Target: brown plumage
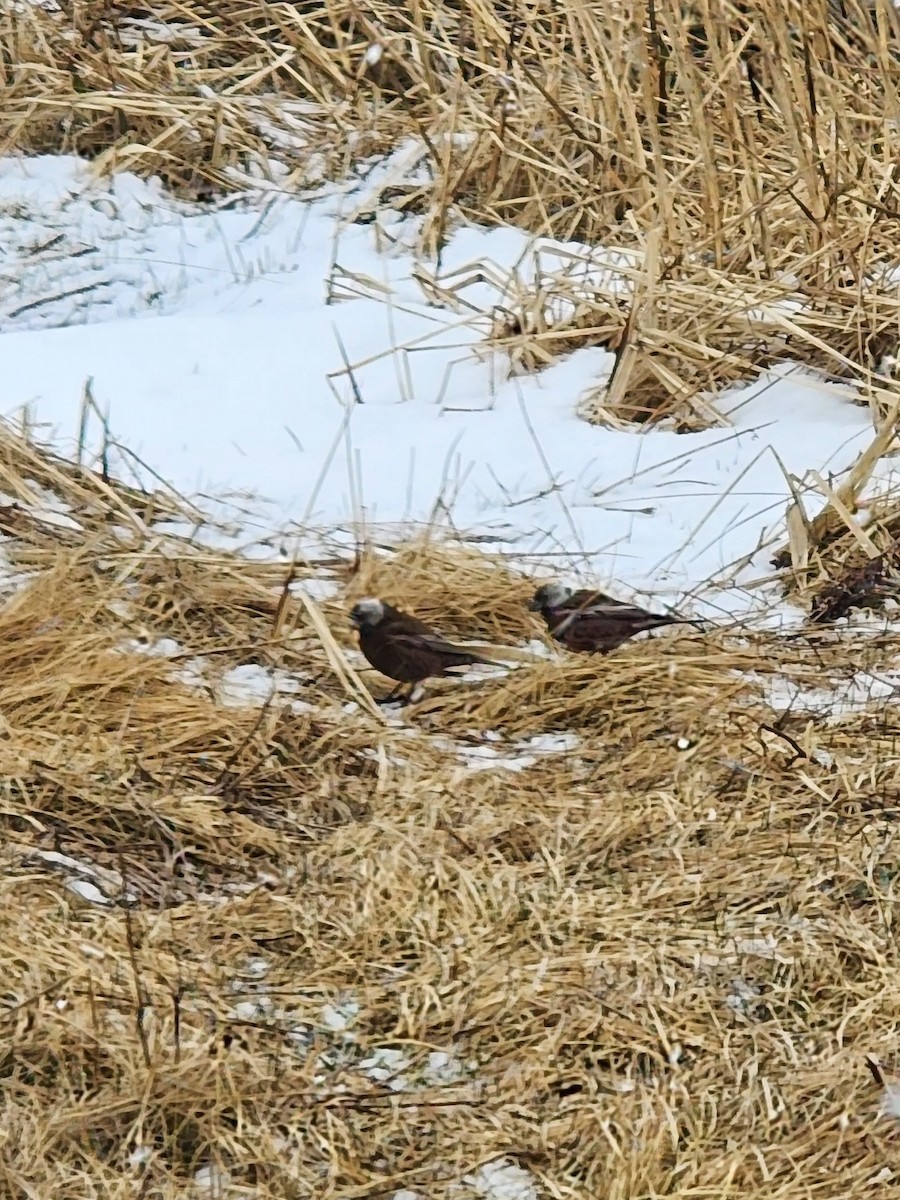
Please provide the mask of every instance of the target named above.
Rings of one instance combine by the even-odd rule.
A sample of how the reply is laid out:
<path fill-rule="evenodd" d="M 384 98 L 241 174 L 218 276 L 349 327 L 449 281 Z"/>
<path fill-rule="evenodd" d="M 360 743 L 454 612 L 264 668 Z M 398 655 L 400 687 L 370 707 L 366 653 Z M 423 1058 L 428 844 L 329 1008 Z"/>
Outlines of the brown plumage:
<path fill-rule="evenodd" d="M 533 611 L 541 612 L 551 636 L 571 651 L 606 654 L 643 631 L 673 624 L 697 624 L 691 620 L 675 616 L 652 613 L 638 606 L 619 601 L 600 592 L 583 589 L 577 591 L 554 581 L 538 588 L 528 607 Z"/>
<path fill-rule="evenodd" d="M 410 699 L 422 681 L 434 676 L 446 675 L 456 668 L 479 664 L 500 665 L 473 652 L 449 642 L 423 622 L 378 599 L 363 599 L 353 607 L 350 617 L 358 631 L 360 649 L 369 663 L 382 674 L 403 684 L 411 684 Z M 398 686 L 386 699 L 391 699 L 400 691 Z"/>

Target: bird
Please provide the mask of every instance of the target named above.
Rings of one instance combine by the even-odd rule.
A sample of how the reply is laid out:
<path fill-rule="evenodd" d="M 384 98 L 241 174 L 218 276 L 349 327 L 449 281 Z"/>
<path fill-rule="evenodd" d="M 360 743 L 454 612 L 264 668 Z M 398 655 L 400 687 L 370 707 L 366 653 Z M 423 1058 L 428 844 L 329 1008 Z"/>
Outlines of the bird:
<path fill-rule="evenodd" d="M 539 587 L 528 605 L 529 610 L 541 612 L 552 638 L 574 652 L 607 654 L 643 631 L 673 624 L 697 624 L 690 619 L 664 614 L 655 614 L 638 606 L 617 600 L 601 592 L 585 589 L 577 590 L 558 582 L 550 582 Z"/>
<path fill-rule="evenodd" d="M 410 702 L 422 683 L 430 677 L 448 674 L 455 668 L 481 664 L 496 666 L 500 664 L 448 641 L 422 621 L 397 609 L 379 598 L 365 598 L 354 604 L 349 617 L 358 632 L 360 650 L 371 665 L 382 674 L 398 682 L 398 687 L 378 703 L 386 703 L 394 699 L 406 683 L 412 684 L 405 701 Z"/>

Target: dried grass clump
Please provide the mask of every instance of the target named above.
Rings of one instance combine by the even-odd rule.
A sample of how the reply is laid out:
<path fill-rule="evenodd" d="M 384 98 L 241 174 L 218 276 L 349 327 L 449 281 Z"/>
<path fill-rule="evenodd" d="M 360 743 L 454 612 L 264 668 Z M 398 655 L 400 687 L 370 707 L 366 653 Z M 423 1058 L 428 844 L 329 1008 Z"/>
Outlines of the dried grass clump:
<path fill-rule="evenodd" d="M 835 523 L 827 532 L 823 521 L 821 539 L 807 558 L 806 564 L 788 574 L 786 580 L 789 589 L 797 591 L 809 605 L 811 623 L 829 624 L 862 610 L 876 612 L 883 610 L 887 602 L 900 600 L 900 520 L 895 497 L 887 497 L 877 502 L 865 513 L 865 525 L 859 523 L 855 515 L 846 514 L 848 522 L 842 529 Z M 788 551 L 784 551 L 775 559 L 778 566 L 788 565 Z"/>
<path fill-rule="evenodd" d="M 714 636 L 666 634 L 630 643 L 607 656 L 584 656 L 559 653 L 555 660 L 533 670 L 516 672 L 500 691 L 480 692 L 469 715 L 476 725 L 497 726 L 517 735 L 587 726 L 603 737 L 623 738 L 636 747 L 660 736 L 674 741 L 679 737 L 690 737 L 697 722 L 707 722 L 711 695 L 723 701 L 723 677 L 734 672 L 733 693 L 736 706 L 745 687 L 740 678 L 741 670 L 748 670 L 751 659 L 740 647 L 723 645 L 720 655 L 713 654 Z"/>
<path fill-rule="evenodd" d="M 866 450 L 862 452 L 840 485 L 832 487 L 818 472 L 812 472 L 813 490 L 826 500 L 814 518 L 809 517 L 799 481 L 789 478 L 794 496 L 786 512 L 788 540 L 771 559 L 789 596 L 808 606 L 812 625 L 828 625 L 860 609 L 878 611 L 897 596 L 897 548 L 900 538 L 896 495 L 875 487 L 874 495 L 866 493 L 882 457 L 896 454 L 897 408 L 895 403 Z"/>
<path fill-rule="evenodd" d="M 524 273 L 519 266 L 502 285 L 506 299 L 489 334 L 488 345 L 507 356 L 511 373 L 537 371 L 576 349 L 598 346 L 614 354 L 608 372 L 580 398 L 580 412 L 589 421 L 618 427 L 670 420 L 683 432 L 727 422 L 714 403 L 721 389 L 757 379 L 761 373 L 784 361 L 806 364 L 820 388 L 824 379 L 856 384 L 876 419 L 885 417 L 895 404 L 893 384 L 885 363 L 900 337 L 900 308 L 890 276 L 866 289 L 864 314 L 860 291 L 843 287 L 831 290 L 798 286 L 797 278 L 758 279 L 687 259 L 672 269 L 660 264 L 657 238 L 651 236 L 646 247 L 626 253 L 560 251 L 551 244 L 536 247 Z"/>
<path fill-rule="evenodd" d="M 409 1190 L 424 1197 L 484 1195 L 491 1179 L 525 1179 L 540 1195 L 800 1197 L 836 1186 L 853 1196 L 893 1177 L 892 1134 L 865 1056 L 892 1068 L 899 1058 L 890 909 L 900 866 L 893 840 L 900 787 L 896 706 L 825 715 L 804 707 L 803 693 L 862 667 L 860 651 L 733 629 L 659 634 L 598 660 L 565 655 L 475 684 L 438 681 L 426 701 L 391 723 L 357 702 L 333 657 L 350 652 L 345 611 L 363 591 L 380 591 L 455 633 L 524 641 L 536 628 L 517 608 L 531 587 L 502 566 L 436 539 L 348 558 L 270 565 L 207 550 L 163 531 L 174 504 L 108 483 L 2 431 L 0 485 L 24 514 L 1 542 L 8 568 L 0 617 L 0 883 L 4 1112 L 0 1190 L 12 1197 L 186 1195 L 350 1198 Z M 265 668 L 272 691 L 234 693 L 234 675 Z M 865 665 L 875 672 L 891 662 L 892 647 L 867 644 Z M 774 709 L 766 697 L 788 680 L 799 702 Z M 320 605 L 305 600 L 326 577 L 339 591 Z"/>

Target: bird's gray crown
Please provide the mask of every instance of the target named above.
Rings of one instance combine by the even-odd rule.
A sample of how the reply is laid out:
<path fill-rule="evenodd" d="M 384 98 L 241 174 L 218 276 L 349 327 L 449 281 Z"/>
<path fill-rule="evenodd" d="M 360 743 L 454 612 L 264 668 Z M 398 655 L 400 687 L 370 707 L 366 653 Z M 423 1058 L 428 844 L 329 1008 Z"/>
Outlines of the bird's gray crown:
<path fill-rule="evenodd" d="M 555 608 L 564 605 L 574 593 L 573 589 L 567 585 L 557 581 L 551 581 L 538 588 L 534 597 L 535 607 L 544 608 Z"/>
<path fill-rule="evenodd" d="M 359 627 L 375 627 L 383 620 L 385 613 L 384 603 L 378 598 L 365 598 L 356 603 L 351 611 L 351 621 Z"/>

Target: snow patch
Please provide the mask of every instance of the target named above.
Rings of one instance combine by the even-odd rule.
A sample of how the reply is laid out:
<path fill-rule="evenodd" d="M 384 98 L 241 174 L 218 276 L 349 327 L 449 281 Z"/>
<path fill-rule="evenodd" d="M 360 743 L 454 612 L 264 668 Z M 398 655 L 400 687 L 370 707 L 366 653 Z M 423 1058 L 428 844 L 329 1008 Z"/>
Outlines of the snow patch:
<path fill-rule="evenodd" d="M 538 1192 L 536 1184 L 531 1174 L 516 1164 L 504 1159 L 499 1159 L 484 1165 L 463 1180 L 477 1195 L 485 1200 L 538 1200 Z"/>
<path fill-rule="evenodd" d="M 365 180 L 310 199 L 260 192 L 204 208 L 176 201 L 160 184 L 125 175 L 96 183 L 87 164 L 67 157 L 0 159 L 0 233 L 8 254 L 0 294 L 6 411 L 27 409 L 36 428 L 70 452 L 79 432 L 85 381 L 95 397 L 85 446 L 95 462 L 104 446 L 113 472 L 130 481 L 151 483 L 144 462 L 232 532 L 209 527 L 197 531 L 207 542 L 290 559 L 320 527 L 354 544 L 362 526 L 370 537 L 429 525 L 474 533 L 553 573 L 620 585 L 670 604 L 704 587 L 691 606 L 709 616 L 782 608 L 776 591 L 743 587 L 765 573 L 791 497 L 786 471 L 807 488 L 809 517 L 825 504 L 807 474 L 812 468 L 838 481 L 873 435 L 867 409 L 853 403 L 854 393 L 793 365 L 778 367 L 755 384 L 717 397 L 716 406 L 732 426 L 682 434 L 663 428 L 620 431 L 588 425 L 578 415 L 579 399 L 611 370 L 612 356 L 600 348 L 583 349 L 534 374 L 516 376 L 505 353 L 486 353 L 485 337 L 518 288 L 559 275 L 589 291 L 599 274 L 627 289 L 628 257 L 622 251 L 534 239 L 519 229 L 462 227 L 451 232 L 440 265 L 416 258 L 417 219 L 404 217 L 380 199 L 386 182 L 412 180 L 425 168 L 422 144 L 410 141 L 368 172 Z"/>

